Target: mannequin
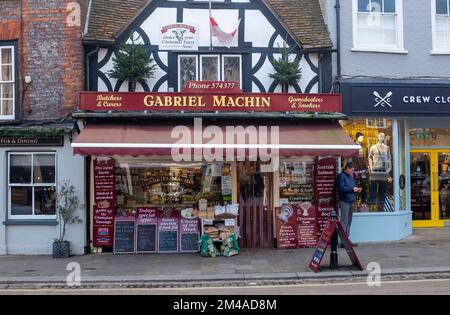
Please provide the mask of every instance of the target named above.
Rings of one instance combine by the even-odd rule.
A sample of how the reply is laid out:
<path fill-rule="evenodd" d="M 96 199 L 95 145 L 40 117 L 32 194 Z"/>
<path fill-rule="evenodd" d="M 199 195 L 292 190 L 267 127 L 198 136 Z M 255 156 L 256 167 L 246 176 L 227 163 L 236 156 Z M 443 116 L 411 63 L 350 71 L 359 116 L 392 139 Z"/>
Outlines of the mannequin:
<path fill-rule="evenodd" d="M 370 147 L 368 160 L 369 164 L 370 184 L 370 189 L 369 204 L 372 208 L 376 208 L 377 211 L 384 211 L 384 206 L 389 177 L 392 168 L 392 164 L 390 148 L 385 144 L 386 138 L 385 133 L 379 133 L 377 143 Z"/>
<path fill-rule="evenodd" d="M 351 158 L 351 162 L 353 162 L 355 166 L 354 178 L 357 182 L 357 186 L 362 188 L 360 196 L 360 200 L 362 205 L 367 202 L 367 162 L 366 164 L 367 148 L 363 144 L 365 139 L 364 134 L 358 131 L 355 136 L 355 144 L 360 145 L 361 147 L 358 157 Z"/>

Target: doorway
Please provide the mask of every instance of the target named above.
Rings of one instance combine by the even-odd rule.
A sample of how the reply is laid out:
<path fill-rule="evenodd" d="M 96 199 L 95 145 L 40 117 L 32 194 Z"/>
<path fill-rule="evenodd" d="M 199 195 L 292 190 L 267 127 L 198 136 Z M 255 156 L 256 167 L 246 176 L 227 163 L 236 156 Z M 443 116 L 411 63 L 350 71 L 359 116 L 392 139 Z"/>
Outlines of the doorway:
<path fill-rule="evenodd" d="M 429 150 L 411 150 L 411 207 L 413 214 L 413 227 L 443 227 L 446 221 L 450 222 L 450 150 L 435 149 Z"/>
<path fill-rule="evenodd" d="M 240 208 L 239 223 L 241 234 L 240 245 L 245 248 L 273 248 L 273 177 L 272 173 L 265 172 L 261 172 L 259 162 L 254 162 L 246 161 L 237 164 L 238 176 L 238 197 Z"/>

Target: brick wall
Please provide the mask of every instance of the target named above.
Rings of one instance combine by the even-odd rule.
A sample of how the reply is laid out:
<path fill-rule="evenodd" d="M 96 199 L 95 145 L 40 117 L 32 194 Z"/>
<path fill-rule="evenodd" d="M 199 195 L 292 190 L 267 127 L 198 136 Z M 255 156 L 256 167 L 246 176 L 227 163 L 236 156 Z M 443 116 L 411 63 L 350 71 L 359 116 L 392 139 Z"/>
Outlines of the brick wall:
<path fill-rule="evenodd" d="M 86 4 L 84 0 L 36 0 L 6 1 L 0 0 L 0 40 L 17 40 L 19 48 L 20 82 L 20 96 L 23 91 L 22 82 L 25 75 L 32 76 L 32 82 L 28 87 L 23 98 L 22 119 L 29 120 L 54 119 L 67 117 L 78 103 L 78 94 L 83 88 L 84 77 L 83 58 L 83 49 L 81 39 L 81 33 L 83 29 L 83 23 L 78 23 L 70 17 L 75 15 L 69 11 L 70 5 L 74 3 Z M 16 104 L 20 105 L 20 98 Z M 20 1 L 22 6 L 20 11 Z"/>

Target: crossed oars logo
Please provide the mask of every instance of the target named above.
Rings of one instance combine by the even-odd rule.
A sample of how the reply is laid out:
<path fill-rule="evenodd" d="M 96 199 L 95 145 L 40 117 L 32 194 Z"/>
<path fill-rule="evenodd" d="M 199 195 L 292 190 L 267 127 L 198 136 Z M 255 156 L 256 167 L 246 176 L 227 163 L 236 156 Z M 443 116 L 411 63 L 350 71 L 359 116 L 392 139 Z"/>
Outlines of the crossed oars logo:
<path fill-rule="evenodd" d="M 383 107 L 388 106 L 392 108 L 392 105 L 389 103 L 391 102 L 390 97 L 394 94 L 390 91 L 388 92 L 385 97 L 383 97 L 376 91 L 374 91 L 373 94 L 376 97 L 375 101 L 377 102 L 374 107 L 378 107 L 379 106 Z"/>

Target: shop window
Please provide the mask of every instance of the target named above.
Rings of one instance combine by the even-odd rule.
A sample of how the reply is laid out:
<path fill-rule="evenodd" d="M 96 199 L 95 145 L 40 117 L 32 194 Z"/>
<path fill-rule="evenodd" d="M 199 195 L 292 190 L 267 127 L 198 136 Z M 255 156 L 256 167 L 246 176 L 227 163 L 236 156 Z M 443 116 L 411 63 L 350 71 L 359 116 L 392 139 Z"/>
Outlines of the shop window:
<path fill-rule="evenodd" d="M 357 186 L 363 189 L 361 193 L 357 195 L 357 199 L 355 206 L 357 212 L 394 212 L 393 181 L 393 153 L 392 143 L 393 133 L 391 120 L 384 120 L 385 124 L 380 125 L 378 120 L 364 119 L 342 121 L 341 123 L 347 134 L 354 140 L 356 144 L 361 145 L 359 156 L 347 159 L 342 159 L 342 167 L 348 162 L 353 162 L 355 165 L 355 178 Z M 378 124 L 378 128 L 374 127 Z"/>
<path fill-rule="evenodd" d="M 437 53 L 446 53 L 450 54 L 450 0 L 432 0 L 432 20 L 433 42 L 433 51 Z"/>
<path fill-rule="evenodd" d="M 314 159 L 306 159 L 304 160 L 300 160 L 293 162 L 289 162 L 285 161 L 281 162 L 279 170 L 280 174 L 279 178 L 280 200 L 280 205 L 287 204 L 296 204 L 306 202 L 314 202 Z"/>
<path fill-rule="evenodd" d="M 0 46 L 0 120 L 14 119 L 15 97 L 15 76 L 14 53 L 14 47 L 10 46 Z"/>
<path fill-rule="evenodd" d="M 56 156 L 52 153 L 10 153 L 8 161 L 9 169 L 8 183 L 9 197 L 9 213 L 11 217 L 24 218 L 41 218 L 44 216 L 55 216 L 55 205 L 51 201 L 51 194 L 55 191 L 56 183 Z"/>
<path fill-rule="evenodd" d="M 431 146 L 440 147 L 446 147 L 450 146 L 450 129 L 446 128 L 411 128 L 410 131 L 410 147 L 427 147 Z"/>
<path fill-rule="evenodd" d="M 116 168 L 117 206 L 124 209 L 132 209 L 140 207 L 155 207 L 170 206 L 178 208 L 188 208 L 199 209 L 198 204 L 201 199 L 206 199 L 209 207 L 212 207 L 230 202 L 232 193 L 230 164 L 224 163 L 196 164 L 160 163 L 140 162 L 134 162 L 130 163 L 122 162 L 116 162 Z"/>
<path fill-rule="evenodd" d="M 241 87 L 242 79 L 242 59 L 240 55 L 179 55 L 178 59 L 179 91 L 183 87 L 186 82 L 190 80 L 211 81 L 230 81 L 237 82 Z"/>
<path fill-rule="evenodd" d="M 403 32 L 402 9 L 402 0 L 353 0 L 354 48 L 366 50 L 403 50 Z"/>

